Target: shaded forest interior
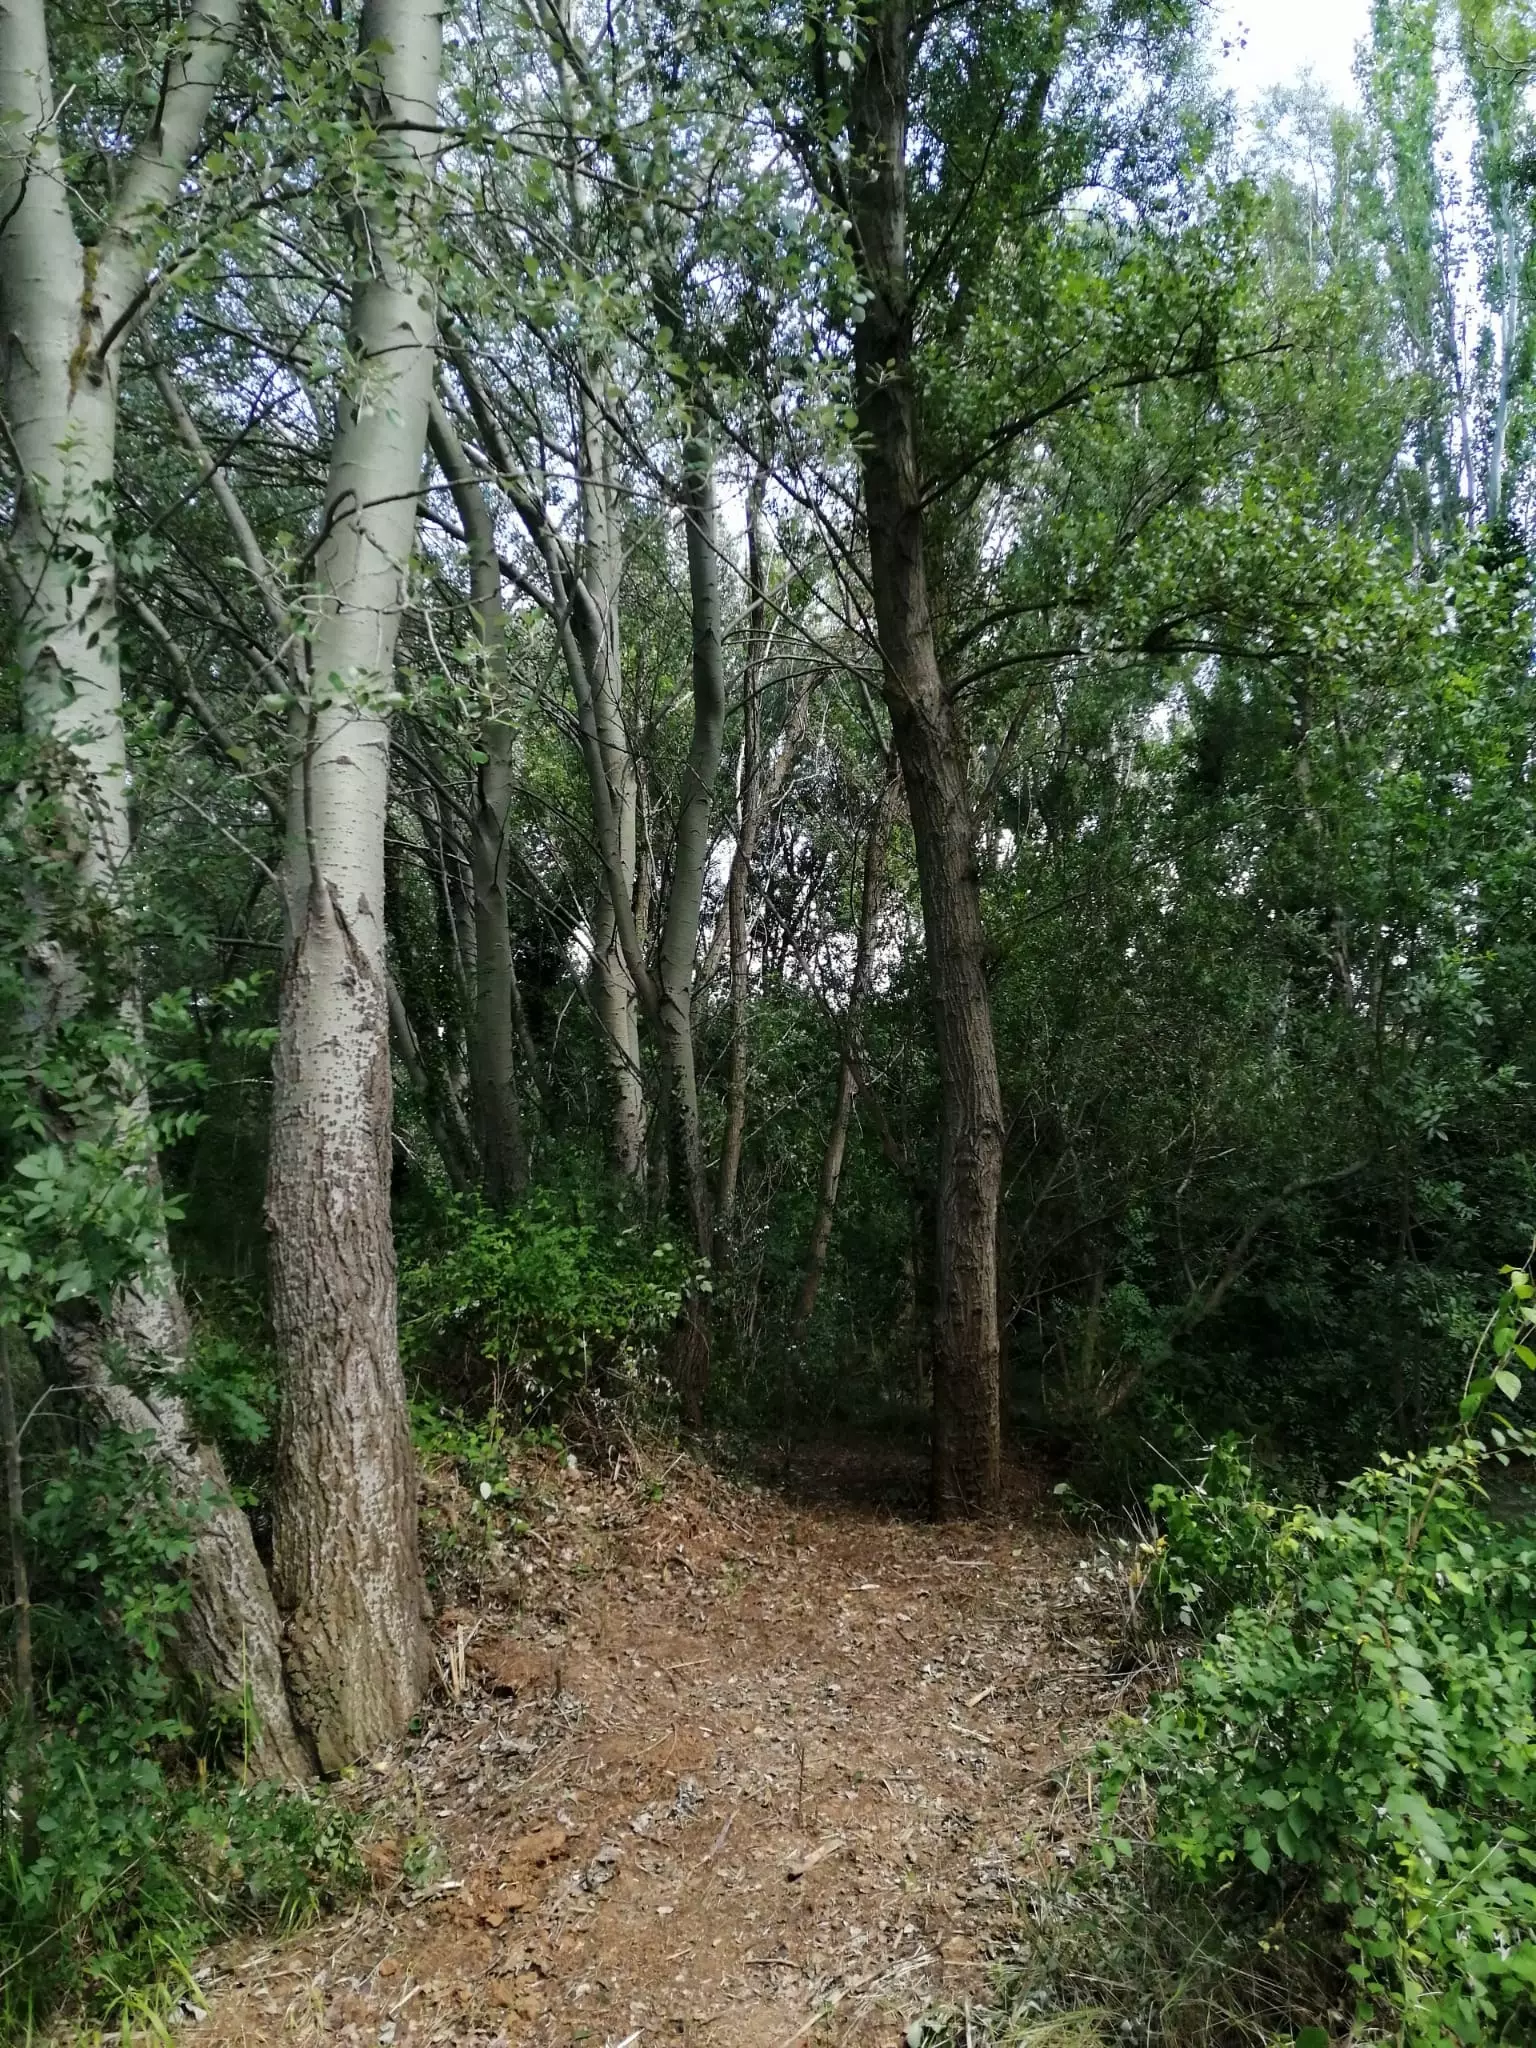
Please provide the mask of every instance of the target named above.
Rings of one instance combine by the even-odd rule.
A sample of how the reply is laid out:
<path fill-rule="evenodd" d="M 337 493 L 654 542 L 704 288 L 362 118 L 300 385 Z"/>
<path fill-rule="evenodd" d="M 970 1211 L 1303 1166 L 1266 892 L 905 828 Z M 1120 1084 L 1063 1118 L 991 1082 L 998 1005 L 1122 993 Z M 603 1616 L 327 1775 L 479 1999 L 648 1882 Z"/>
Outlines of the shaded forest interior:
<path fill-rule="evenodd" d="M 405 1826 L 437 1742 L 453 1749 L 485 1703 L 529 1835 L 564 1830 L 518 1913 L 544 1931 L 484 1983 L 517 1978 L 530 2042 L 584 2038 L 560 1999 L 622 1859 L 563 1868 L 581 1711 L 640 1754 L 613 1687 L 595 1575 L 691 1643 L 724 1701 L 728 1642 L 842 1755 L 841 1655 L 876 1657 L 868 1702 L 907 1835 L 870 1823 L 874 1891 L 919 1884 L 910 1924 L 749 2001 L 751 1958 L 703 2040 L 1404 2044 L 1528 2041 L 1536 2030 L 1536 1552 L 1527 1533 L 1526 1374 L 1536 1370 L 1536 29 L 1520 0 L 1375 0 L 1357 106 L 1303 83 L 1239 111 L 1213 81 L 1210 19 L 1185 0 L 0 0 L 0 2022 L 161 2025 L 205 1944 L 333 1911 L 397 1934 L 477 1839 Z M 698 1709 L 698 1811 L 681 1804 L 650 1878 L 743 1798 L 788 1827 L 783 1757 L 748 1767 Z M 474 2030 L 427 1996 L 397 2028 L 371 1976 L 336 2026 L 445 2039 Z M 934 1607 L 850 1618 L 902 1555 Z M 935 1588 L 988 1572 L 973 1659 Z M 472 1671 L 471 1645 L 536 1654 L 537 1684 Z M 795 1583 L 819 1545 L 844 1605 L 814 1615 Z M 925 1781 L 900 1699 L 946 1763 L 945 1789 Z M 867 1936 L 851 1851 L 837 1927 Z"/>

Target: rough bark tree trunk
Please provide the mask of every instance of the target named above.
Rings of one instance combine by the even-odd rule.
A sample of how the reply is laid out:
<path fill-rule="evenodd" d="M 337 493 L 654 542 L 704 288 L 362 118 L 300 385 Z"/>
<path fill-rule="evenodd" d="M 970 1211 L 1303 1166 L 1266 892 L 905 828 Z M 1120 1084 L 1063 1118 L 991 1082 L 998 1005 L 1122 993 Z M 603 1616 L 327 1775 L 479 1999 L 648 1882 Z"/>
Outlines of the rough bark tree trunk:
<path fill-rule="evenodd" d="M 350 335 L 357 373 L 339 413 L 323 516 L 327 535 L 317 557 L 307 688 L 293 750 L 284 879 L 289 935 L 281 989 L 267 1211 L 272 1243 L 272 1306 L 284 1367 L 275 1492 L 274 1583 L 284 1616 L 290 1687 L 324 1769 L 337 1769 L 404 1732 L 429 1675 L 428 1606 L 418 1547 L 415 1468 L 396 1333 L 395 1268 L 390 1216 L 391 1092 L 384 948 L 384 844 L 393 656 L 409 570 L 434 362 L 435 298 L 425 256 L 437 138 L 442 21 L 432 0 L 364 0 L 359 43 L 377 73 L 366 91 L 370 151 L 388 201 L 364 200 L 358 224 Z"/>
<path fill-rule="evenodd" d="M 907 0 L 883 0 L 863 35 L 852 93 L 849 184 L 853 254 L 868 296 L 853 338 L 873 595 L 884 683 L 914 833 L 941 1086 L 934 1370 L 933 1506 L 938 1514 L 975 1514 L 995 1504 L 1000 1482 L 996 1242 L 1003 1132 L 1000 1091 L 984 962 L 984 939 L 965 751 L 938 661 L 925 558 L 922 483 L 911 367 L 913 331 L 906 226 L 906 162 L 909 46 L 914 30 Z"/>
<path fill-rule="evenodd" d="M 0 7 L 0 394 L 20 477 L 5 558 L 25 724 L 70 748 L 85 831 L 84 879 L 111 899 L 120 891 L 131 849 L 117 597 L 112 549 L 118 387 L 124 343 L 144 308 L 156 224 L 177 192 L 238 29 L 239 0 L 195 0 L 165 67 L 158 113 L 123 174 L 119 199 L 101 237 L 87 254 L 75 236 L 57 130 L 42 0 L 5 0 Z M 218 1453 L 193 1439 L 180 1403 L 165 1392 L 144 1401 L 118 1386 L 102 1362 L 113 1339 L 158 1371 L 181 1361 L 186 1322 L 162 1235 L 154 1285 L 123 1290 L 104 1327 L 81 1333 L 82 1382 L 99 1415 L 142 1431 L 180 1498 L 198 1498 L 210 1484 L 223 1501 L 201 1524 L 189 1569 L 192 1603 L 184 1648 L 190 1665 L 219 1692 L 248 1693 L 260 1721 L 250 1751 L 254 1770 L 296 1778 L 307 1768 L 285 1699 L 272 1598 L 244 1516 L 230 1500 Z M 70 962 L 60 955 L 52 963 L 61 1006 L 71 1003 Z M 139 1030 L 138 996 L 130 991 L 123 1004 L 130 1029 Z"/>

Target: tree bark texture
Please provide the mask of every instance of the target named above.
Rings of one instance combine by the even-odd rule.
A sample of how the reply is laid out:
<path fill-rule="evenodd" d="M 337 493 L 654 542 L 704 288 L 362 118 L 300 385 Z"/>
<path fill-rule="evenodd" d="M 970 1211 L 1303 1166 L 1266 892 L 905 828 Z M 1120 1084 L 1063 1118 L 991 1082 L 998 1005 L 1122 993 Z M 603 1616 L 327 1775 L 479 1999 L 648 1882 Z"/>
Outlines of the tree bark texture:
<path fill-rule="evenodd" d="M 126 166 L 116 206 L 97 244 L 87 253 L 75 235 L 59 148 L 43 0 L 0 0 L 0 398 L 21 473 L 6 558 L 25 725 L 68 746 L 84 827 L 84 879 L 111 898 L 122 889 L 130 839 L 117 594 L 112 546 L 118 389 L 123 345 L 143 305 L 159 227 L 202 129 L 239 22 L 239 0 L 194 0 L 166 64 L 157 115 Z M 212 1487 L 221 1502 L 201 1524 L 189 1570 L 193 1598 L 183 1647 L 189 1664 L 216 1692 L 250 1696 L 260 1720 L 250 1759 L 255 1769 L 295 1777 L 306 1767 L 284 1697 L 275 1607 L 244 1516 L 231 1502 L 217 1451 L 194 1441 L 179 1402 L 163 1393 L 144 1401 L 116 1384 L 101 1362 L 111 1338 L 150 1368 L 176 1364 L 185 1352 L 185 1318 L 163 1236 L 152 1280 L 123 1292 L 87 1346 L 97 1362 L 82 1383 L 99 1417 L 146 1433 L 153 1456 L 184 1500 Z M 73 976 L 67 958 L 51 962 L 58 1003 L 67 1010 Z M 123 1005 L 130 1029 L 140 1031 L 138 996 L 130 992 Z"/>
<path fill-rule="evenodd" d="M 906 226 L 906 157 L 909 43 L 914 31 L 906 0 L 884 0 L 863 41 L 853 89 L 849 189 L 853 251 L 868 297 L 853 337 L 872 589 L 886 696 L 914 834 L 941 1086 L 934 1375 L 933 1506 L 939 1515 L 981 1513 L 998 1499 L 1000 1463 L 996 1241 L 1004 1125 L 984 960 L 984 937 L 964 746 L 938 662 L 925 558 L 922 486 L 911 363 L 913 334 Z"/>
<path fill-rule="evenodd" d="M 282 1671 L 279 1616 L 244 1513 L 234 1502 L 217 1448 L 197 1441 L 178 1396 L 156 1380 L 166 1365 L 185 1358 L 189 1330 L 178 1294 L 139 1284 L 121 1291 L 103 1325 L 84 1323 L 61 1329 L 61 1347 L 74 1385 L 82 1389 L 98 1417 L 109 1427 L 146 1436 L 178 1502 L 196 1508 L 195 1545 L 187 1564 L 189 1603 L 178 1632 L 178 1651 L 188 1670 L 222 1699 L 246 1705 L 245 1763 L 252 1774 L 297 1782 L 311 1774 L 314 1762 L 294 1727 Z M 142 1391 L 123 1385 L 105 1361 L 113 1351 L 124 1355 Z"/>
<path fill-rule="evenodd" d="M 388 702 L 400 613 L 405 603 L 434 363 L 435 306 L 424 257 L 437 137 L 442 21 L 431 0 L 364 0 L 359 41 L 378 71 L 368 95 L 369 145 L 389 206 L 367 199 L 360 210 L 351 316 L 355 377 L 341 405 L 325 501 L 308 648 L 307 698 L 295 723 L 284 877 L 289 933 L 281 990 L 267 1212 L 272 1248 L 272 1305 L 284 1367 L 275 1492 L 274 1583 L 285 1624 L 290 1687 L 323 1769 L 336 1770 L 404 1732 L 429 1675 L 428 1606 L 418 1550 L 415 1466 L 396 1333 L 396 1279 L 390 1215 L 391 1095 L 384 943 L 384 845 L 389 743 Z"/>

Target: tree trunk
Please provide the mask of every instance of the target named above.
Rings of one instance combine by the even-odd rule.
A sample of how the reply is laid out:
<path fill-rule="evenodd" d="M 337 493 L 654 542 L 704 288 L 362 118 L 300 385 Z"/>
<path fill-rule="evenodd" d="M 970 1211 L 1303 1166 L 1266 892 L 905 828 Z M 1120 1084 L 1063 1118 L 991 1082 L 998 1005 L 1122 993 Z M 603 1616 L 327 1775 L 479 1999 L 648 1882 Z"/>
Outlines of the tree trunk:
<path fill-rule="evenodd" d="M 743 733 L 737 831 L 727 889 L 731 1032 L 726 1093 L 726 1114 L 717 1182 L 715 1232 L 717 1262 L 723 1256 L 733 1214 L 745 1132 L 749 1063 L 749 978 L 747 896 L 762 808 L 760 695 L 767 640 L 761 520 L 766 474 L 759 466 L 748 493 L 746 530 L 749 603 L 748 636 L 742 683 Z"/>
<path fill-rule="evenodd" d="M 527 1188 L 528 1170 L 515 1071 L 515 984 L 509 909 L 510 846 L 508 836 L 514 784 L 515 734 L 503 716 L 507 694 L 505 631 L 500 565 L 491 513 L 450 420 L 434 398 L 429 415 L 432 447 L 451 489 L 465 532 L 484 694 L 494 707 L 480 727 L 476 809 L 469 842 L 475 960 L 473 1017 L 469 1020 L 470 1071 L 485 1192 L 493 1204 L 503 1205 Z"/>
<path fill-rule="evenodd" d="M 817 1300 L 830 1245 L 852 1108 L 857 1090 L 857 1030 L 872 976 L 876 921 L 883 878 L 887 835 L 896 791 L 896 764 L 893 758 L 872 819 L 863 864 L 855 960 L 844 1024 L 837 1090 L 822 1161 L 817 1204 L 802 1280 L 791 1322 L 789 1341 L 792 1351 L 802 1350 Z"/>
<path fill-rule="evenodd" d="M 69 747 L 83 825 L 85 881 L 112 900 L 122 889 L 130 838 L 117 598 L 112 548 L 118 386 L 122 347 L 144 293 L 146 232 L 174 194 L 203 125 L 238 22 L 238 0 L 200 0 L 166 69 L 157 119 L 130 160 L 111 221 L 87 258 L 74 233 L 58 139 L 41 0 L 7 0 L 0 8 L 0 390 L 20 475 L 6 558 L 25 725 Z M 180 1499 L 197 1498 L 211 1484 L 222 1502 L 200 1525 L 189 1567 L 192 1601 L 184 1647 L 189 1665 L 218 1693 L 249 1696 L 261 1721 L 250 1750 L 254 1769 L 280 1776 L 301 1776 L 306 1763 L 284 1699 L 275 1609 L 244 1515 L 232 1504 L 217 1451 L 192 1439 L 180 1403 L 165 1393 L 143 1401 L 115 1383 L 103 1361 L 114 1339 L 151 1369 L 177 1364 L 185 1351 L 185 1319 L 162 1231 L 149 1284 L 122 1291 L 103 1329 L 89 1331 L 84 1386 L 98 1416 L 144 1432 Z M 66 1012 L 74 997 L 68 957 L 56 952 L 50 964 L 57 1003 Z M 141 1024 L 137 994 L 124 998 L 125 1019 L 137 1036 Z"/>
<path fill-rule="evenodd" d="M 383 918 L 390 691 L 399 618 L 406 596 L 433 368 L 436 319 L 425 257 L 438 113 L 442 21 L 431 0 L 364 0 L 359 44 L 378 74 L 369 91 L 373 158 L 383 195 L 361 206 L 351 318 L 356 375 L 340 413 L 323 516 L 327 537 L 317 557 L 307 699 L 293 756 L 284 880 L 289 929 L 281 992 L 267 1211 L 272 1241 L 272 1304 L 284 1369 L 275 1494 L 274 1581 L 285 1617 L 291 1690 L 324 1769 L 335 1770 L 404 1732 L 429 1675 L 428 1606 L 418 1551 L 415 1467 L 396 1335 L 395 1268 L 390 1216 L 391 1096 Z"/>
<path fill-rule="evenodd" d="M 4 1463 L 4 1511 L 7 1534 L 12 1645 L 10 1694 L 13 1732 L 12 1754 L 7 1760 L 7 1776 L 14 1772 L 22 1864 L 32 1863 L 38 1852 L 38 1813 L 39 1769 L 31 1626 L 31 1610 L 20 1434 L 12 1377 L 10 1329 L 0 1325 L 0 1454 Z"/>
<path fill-rule="evenodd" d="M 704 1158 L 694 1054 L 692 991 L 704 878 L 709 851 L 711 797 L 718 769 L 724 722 L 725 694 L 718 572 L 718 544 L 712 455 L 706 443 L 694 434 L 684 448 L 684 506 L 692 624 L 693 729 L 679 809 L 675 856 L 658 958 L 659 1023 L 671 1144 L 682 1176 L 695 1245 L 705 1259 L 712 1253 L 711 1198 Z"/>
<path fill-rule="evenodd" d="M 477 804 L 470 849 L 475 929 L 475 1008 L 471 1070 L 486 1194 L 493 1204 L 503 1205 L 527 1189 L 528 1169 L 515 1070 L 515 982 L 509 910 L 510 849 L 508 835 L 513 792 L 514 736 L 511 725 L 494 716 L 481 725 Z"/>
<path fill-rule="evenodd" d="M 84 1324 L 61 1330 L 61 1344 L 74 1384 L 82 1388 L 99 1418 L 110 1427 L 150 1437 L 154 1457 L 180 1503 L 200 1507 L 193 1525 L 196 1543 L 187 1563 L 189 1604 L 178 1632 L 178 1649 L 186 1667 L 221 1699 L 246 1704 L 245 1767 L 256 1775 L 297 1781 L 309 1775 L 314 1764 L 294 1728 L 283 1677 L 278 1613 L 243 1511 L 233 1502 L 218 1450 L 195 1439 L 179 1397 L 154 1383 L 155 1374 L 186 1356 L 188 1333 L 180 1298 L 173 1288 L 153 1290 L 140 1284 L 121 1291 L 102 1327 Z M 123 1385 L 106 1360 L 119 1353 L 150 1390 L 138 1393 Z"/>
<path fill-rule="evenodd" d="M 448 1184 L 455 1194 L 470 1194 L 476 1181 L 469 1145 L 461 1129 L 456 1109 L 435 1082 L 422 1057 L 419 1041 L 394 975 L 386 969 L 386 1000 L 394 1045 L 442 1164 Z"/>
<path fill-rule="evenodd" d="M 871 578 L 886 697 L 913 827 L 941 1084 L 934 1372 L 933 1506 L 938 1514 L 976 1514 L 996 1503 L 1000 1481 L 996 1244 L 1003 1120 L 984 960 L 984 940 L 964 746 L 938 664 L 926 569 L 921 482 L 911 370 L 912 312 L 907 272 L 906 145 L 910 20 L 906 0 L 886 0 L 869 25 L 854 83 L 850 151 L 850 201 L 854 255 L 869 298 L 853 337 Z"/>
<path fill-rule="evenodd" d="M 583 367 L 579 408 L 583 454 L 580 487 L 582 600 L 573 623 L 589 679 L 601 759 L 616 823 L 618 875 L 616 884 L 633 898 L 638 858 L 638 777 L 624 720 L 618 594 L 622 559 L 621 538 L 613 486 L 611 435 L 591 395 L 591 366 Z M 627 1185 L 639 1187 L 645 1172 L 646 1118 L 640 1057 L 639 1004 L 635 982 L 625 958 L 607 874 L 596 898 L 593 928 L 595 1008 L 604 1032 L 612 1095 L 611 1154 L 616 1171 Z"/>

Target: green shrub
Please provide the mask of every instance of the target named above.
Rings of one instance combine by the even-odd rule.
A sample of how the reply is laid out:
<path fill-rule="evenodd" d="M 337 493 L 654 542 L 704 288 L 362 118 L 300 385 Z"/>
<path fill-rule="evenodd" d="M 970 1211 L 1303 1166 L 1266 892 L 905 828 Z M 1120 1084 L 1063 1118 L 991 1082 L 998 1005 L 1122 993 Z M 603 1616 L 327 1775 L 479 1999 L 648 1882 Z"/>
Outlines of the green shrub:
<path fill-rule="evenodd" d="M 1151 1489 L 1148 1503 L 1159 1524 L 1158 1534 L 1142 1550 L 1134 1575 L 1159 1626 L 1206 1627 L 1239 1604 L 1265 1598 L 1273 1588 L 1277 1568 L 1276 1509 L 1257 1481 L 1240 1439 L 1229 1433 L 1210 1446 L 1201 1479 L 1189 1488 L 1160 1483 Z"/>
<path fill-rule="evenodd" d="M 334 1805 L 263 1786 L 240 1786 L 209 1772 L 209 1761 L 238 1760 L 242 1730 L 209 1713 L 176 1672 L 175 1631 L 187 1597 L 181 1572 L 198 1510 L 175 1502 L 135 1436 L 108 1432 L 88 1448 L 62 1452 L 25 1524 L 33 1577 L 36 1714 L 12 1697 L 0 1703 L 0 1999 L 0 2031 L 22 2035 L 61 2003 L 111 2018 L 173 1985 L 207 1941 L 241 1926 L 294 1924 L 354 1887 L 361 1875 L 347 1816 Z"/>
<path fill-rule="evenodd" d="M 450 1204 L 445 1219 L 402 1265 L 400 1281 L 402 1347 L 409 1365 L 491 1391 L 499 1406 L 515 1397 L 531 1408 L 584 1387 L 634 1385 L 679 1313 L 692 1276 L 684 1256 L 669 1242 L 648 1246 L 638 1231 L 562 1214 L 548 1198 L 534 1197 L 511 1213 L 499 1214 L 467 1199 Z"/>
<path fill-rule="evenodd" d="M 1461 1408 L 1464 1434 L 1417 1457 L 1385 1458 L 1345 1487 L 1331 1512 L 1301 1507 L 1241 1525 L 1235 1569 L 1207 1495 L 1186 1496 L 1175 1519 L 1209 1585 L 1247 1584 L 1251 1590 L 1135 1730 L 1104 1750 L 1107 1861 L 1129 1853 L 1130 1787 L 1152 1795 L 1154 1841 L 1189 1875 L 1294 1931 L 1309 1924 L 1331 1941 L 1354 1988 L 1359 2021 L 1422 2048 L 1531 2038 L 1536 2015 L 1536 1540 L 1525 1523 L 1489 1511 L 1486 1475 L 1536 1455 L 1536 1438 L 1489 1412 L 1491 1400 L 1521 1394 L 1514 1366 L 1536 1366 L 1524 1336 L 1536 1317 L 1531 1279 L 1517 1271 L 1485 1339 L 1494 1368 L 1470 1384 Z"/>

